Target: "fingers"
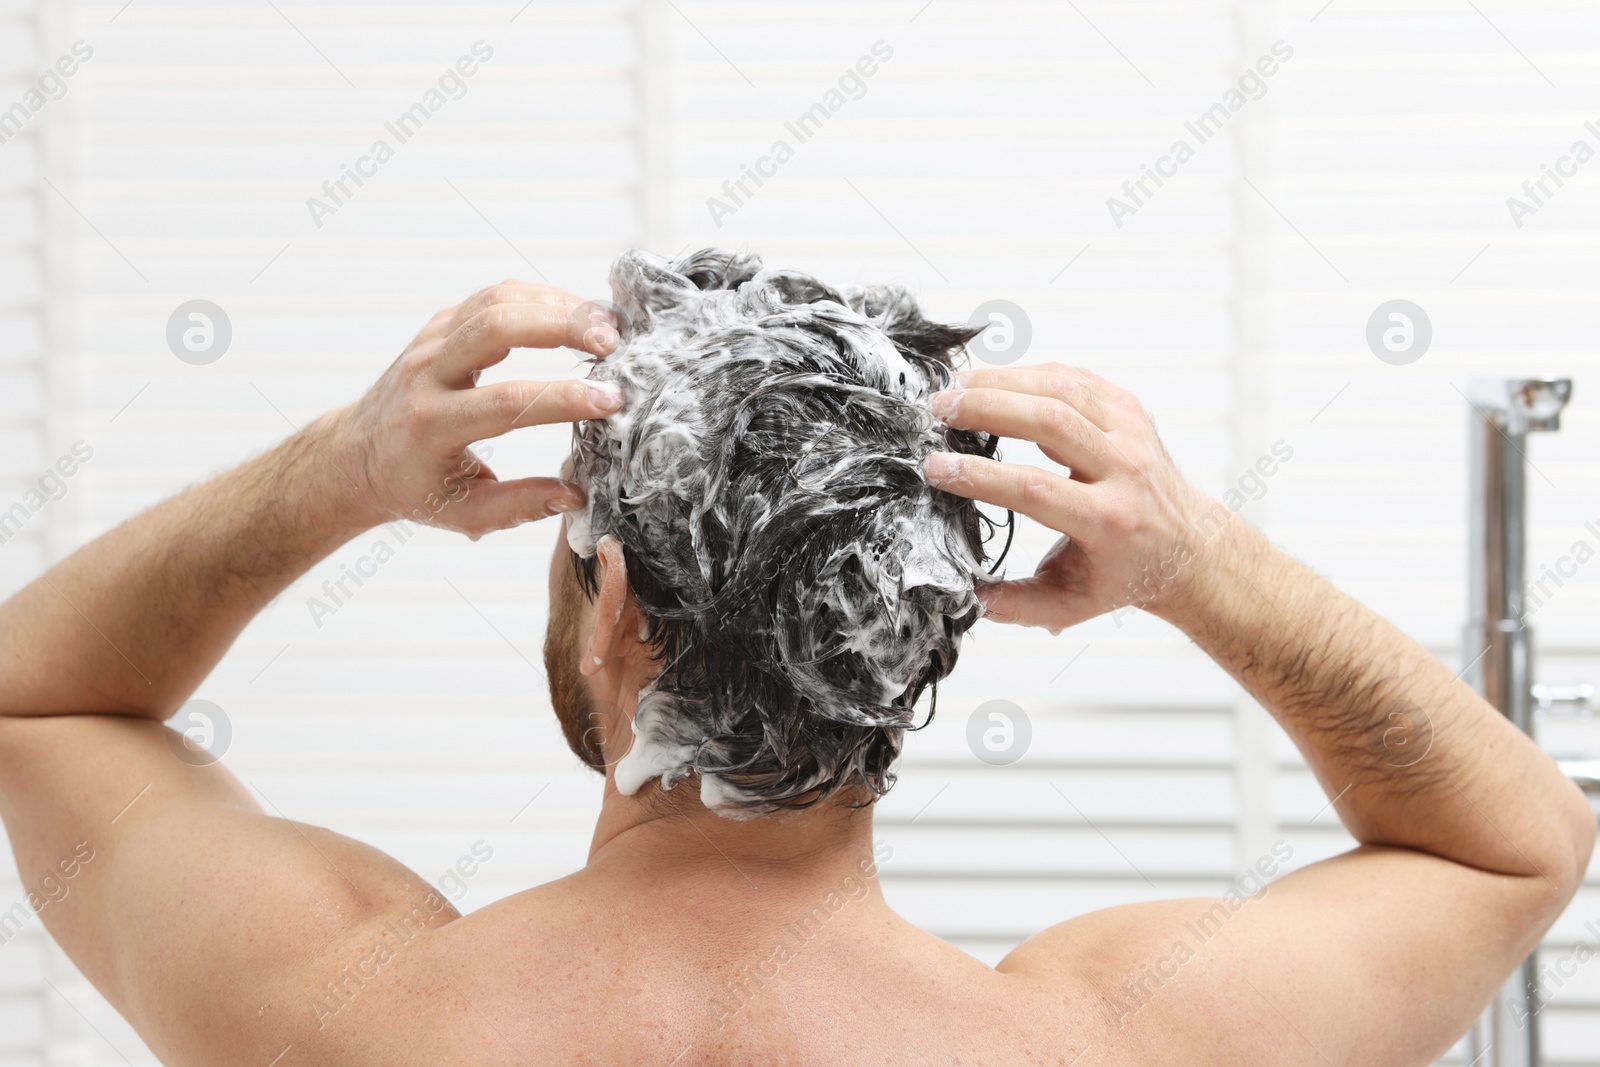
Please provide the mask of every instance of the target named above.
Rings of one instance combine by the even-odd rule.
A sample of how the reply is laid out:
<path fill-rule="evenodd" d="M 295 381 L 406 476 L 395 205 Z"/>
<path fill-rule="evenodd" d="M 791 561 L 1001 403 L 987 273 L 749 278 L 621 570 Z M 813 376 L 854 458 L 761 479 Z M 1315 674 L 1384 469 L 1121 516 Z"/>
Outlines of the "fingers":
<path fill-rule="evenodd" d="M 508 280 L 480 290 L 461 302 L 441 310 L 432 317 L 419 334 L 419 340 L 446 338 L 471 317 L 493 305 L 507 303 L 551 303 L 573 296 L 550 285 Z"/>
<path fill-rule="evenodd" d="M 512 348 L 539 348 L 570 347 L 602 357 L 615 350 L 619 337 L 613 325 L 592 320 L 591 316 L 605 317 L 596 305 L 570 294 L 562 294 L 562 300 L 493 303 L 463 318 L 446 340 L 434 365 L 437 379 L 452 386 L 470 382 L 474 373 L 503 361 Z"/>
<path fill-rule="evenodd" d="M 572 380 L 556 382 L 511 381 L 454 392 L 445 401 L 447 419 L 459 446 L 499 436 L 516 428 L 603 418 L 619 410 L 623 401 L 621 389 L 613 383 L 588 380 Z"/>
<path fill-rule="evenodd" d="M 937 393 L 932 400 L 932 412 L 953 428 L 985 431 L 1001 437 L 1033 441 L 1043 447 L 1049 457 L 1071 468 L 1075 478 L 1094 482 L 1111 474 L 1120 457 L 1104 431 L 1068 402 L 1046 396 L 1030 395 L 998 388 L 967 388 Z"/>
<path fill-rule="evenodd" d="M 510 528 L 528 522 L 579 509 L 585 504 L 585 498 L 578 487 L 559 479 L 537 477 L 509 481 L 473 480 L 466 495 L 455 501 L 438 514 L 437 523 L 462 531 L 475 539 L 491 531 Z"/>
<path fill-rule="evenodd" d="M 452 330 L 487 308 L 498 304 L 517 303 L 552 303 L 555 299 L 569 294 L 548 285 L 509 279 L 494 285 L 485 287 L 460 302 L 453 310 L 450 325 Z"/>
<path fill-rule="evenodd" d="M 1070 536 L 1079 536 L 1099 526 L 1089 498 L 1089 488 L 1064 476 L 1025 465 L 1004 463 L 972 455 L 936 452 L 929 455 L 924 465 L 924 474 L 929 484 L 953 494 L 988 503 L 1020 513 Z"/>
<path fill-rule="evenodd" d="M 986 617 L 1001 623 L 1044 627 L 1055 633 L 1089 620 L 1109 610 L 1107 606 L 1096 606 L 1082 599 L 1064 595 L 1060 588 L 1037 578 L 1025 578 L 1020 580 L 980 584 L 976 590 L 984 606 Z"/>
<path fill-rule="evenodd" d="M 1072 407 L 1104 432 L 1128 426 L 1132 408 L 1137 408 L 1137 400 L 1130 393 L 1081 368 L 1053 363 L 1010 368 L 985 368 L 963 371 L 954 376 L 958 389 L 998 389 L 1057 400 Z"/>
<path fill-rule="evenodd" d="M 570 292 L 545 284 L 510 279 L 478 291 L 453 308 L 449 325 L 452 330 L 486 309 L 499 304 L 555 304 L 600 312 L 609 320 L 611 325 L 616 325 L 615 314 L 606 305 L 593 301 L 588 301 Z"/>

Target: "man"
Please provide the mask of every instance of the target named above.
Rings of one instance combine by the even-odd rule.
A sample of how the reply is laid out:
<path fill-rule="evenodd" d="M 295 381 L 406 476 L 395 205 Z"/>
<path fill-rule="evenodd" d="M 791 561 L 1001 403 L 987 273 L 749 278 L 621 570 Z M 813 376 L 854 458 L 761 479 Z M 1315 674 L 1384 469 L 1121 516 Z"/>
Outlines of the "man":
<path fill-rule="evenodd" d="M 507 281 L 436 315 L 370 392 L 266 453 L 127 522 L 65 560 L 0 608 L 0 806 L 26 885 L 73 877 L 71 894 L 40 912 L 52 934 L 165 1063 L 176 1065 L 697 1064 L 1427 1064 L 1447 1049 L 1572 897 L 1588 864 L 1596 827 L 1588 802 L 1541 753 L 1421 647 L 1281 553 L 1182 479 L 1136 398 L 1086 371 L 1054 365 L 971 371 L 951 380 L 933 355 L 952 341 L 871 294 L 844 295 L 725 256 L 673 265 L 642 259 L 620 323 L 549 287 Z M 1287 876 L 1249 903 L 1195 900 L 1126 906 L 1067 920 L 989 968 L 895 916 L 875 881 L 871 805 L 919 690 L 947 672 L 973 594 L 995 621 L 1062 629 L 1126 603 L 1140 585 L 1139 604 L 1181 628 L 1271 710 L 1305 753 L 1359 848 Z M 588 865 L 463 918 L 394 859 L 330 831 L 271 817 L 225 769 L 175 759 L 162 721 L 184 702 L 256 611 L 338 545 L 440 490 L 453 489 L 435 521 L 473 535 L 559 513 L 578 516 L 552 562 L 551 685 L 572 747 L 607 775 Z M 802 602 L 809 583 L 717 628 L 718 596 L 764 511 L 730 512 L 714 478 L 683 482 L 691 507 L 629 503 L 627 470 L 674 469 L 676 452 L 622 451 L 647 439 L 645 413 L 683 399 L 670 374 L 654 388 L 618 336 L 725 328 L 754 343 L 770 334 L 803 355 L 818 321 L 845 338 L 830 372 L 857 374 L 837 427 L 874 441 L 882 507 L 925 508 L 941 543 L 918 547 L 913 522 L 884 533 L 889 561 L 869 546 L 814 572 L 836 595 Z M 1066 535 L 1031 577 L 964 587 L 951 576 L 980 558 L 959 497 L 1007 508 Z M 580 422 L 573 477 L 496 481 L 464 449 L 523 425 Z M 594 382 L 476 384 L 479 372 L 519 349 L 561 345 L 599 357 Z M 776 461 L 792 489 L 814 474 L 768 406 L 722 427 L 747 439 L 730 471 Z M 717 682 L 672 663 L 674 654 L 765 678 L 775 708 L 726 707 Z M 995 436 L 1034 440 L 1057 468 L 1003 464 L 987 453 Z M 751 597 L 813 561 L 757 553 Z M 694 300 L 697 313 L 655 322 L 652 291 Z M 900 633 L 869 612 L 851 582 L 882 591 Z M 690 546 L 674 568 L 639 551 L 646 544 Z M 1426 743 L 1426 757 L 1395 756 L 1396 729 Z M 884 404 L 901 413 L 903 433 L 881 434 Z M 1196 922 L 1216 932 L 1173 959 Z M 911 454 L 926 481 L 898 478 Z M 766 327 L 720 318 L 736 306 Z"/>

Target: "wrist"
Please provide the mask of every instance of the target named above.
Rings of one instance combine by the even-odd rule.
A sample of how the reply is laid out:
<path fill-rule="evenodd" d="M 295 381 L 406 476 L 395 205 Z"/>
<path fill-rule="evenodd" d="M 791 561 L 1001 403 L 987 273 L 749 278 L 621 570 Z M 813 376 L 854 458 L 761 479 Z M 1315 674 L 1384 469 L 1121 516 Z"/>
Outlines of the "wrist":
<path fill-rule="evenodd" d="M 382 523 L 387 517 L 367 503 L 371 498 L 367 474 L 359 459 L 359 451 L 350 447 L 344 416 L 347 407 L 329 411 L 285 441 L 277 452 L 272 479 L 302 529 L 325 531 L 336 546 Z"/>
<path fill-rule="evenodd" d="M 1188 562 L 1164 597 L 1149 607 L 1150 612 L 1191 635 L 1234 617 L 1239 596 L 1257 584 L 1264 553 L 1270 546 L 1254 527 L 1221 502 L 1201 495 L 1187 527 Z"/>

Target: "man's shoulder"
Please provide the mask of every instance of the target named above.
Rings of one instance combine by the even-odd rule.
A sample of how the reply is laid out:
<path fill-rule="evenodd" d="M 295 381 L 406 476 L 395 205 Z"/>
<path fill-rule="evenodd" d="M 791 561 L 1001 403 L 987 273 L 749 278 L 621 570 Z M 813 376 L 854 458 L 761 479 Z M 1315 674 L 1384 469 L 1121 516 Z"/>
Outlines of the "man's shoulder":
<path fill-rule="evenodd" d="M 1245 926 L 1234 919 L 1252 904 L 1249 899 L 1221 897 L 1165 900 L 1118 906 L 1087 914 L 1051 927 L 1020 944 L 997 965 L 996 971 L 1056 997 L 1097 1034 L 1103 1054 L 1150 1055 L 1167 1055 L 1183 1048 L 1190 1063 L 1224 1062 L 1237 1051 L 1239 1033 L 1230 1025 L 1231 1007 L 1244 987 L 1238 976 L 1249 973 L 1252 938 L 1236 936 Z"/>

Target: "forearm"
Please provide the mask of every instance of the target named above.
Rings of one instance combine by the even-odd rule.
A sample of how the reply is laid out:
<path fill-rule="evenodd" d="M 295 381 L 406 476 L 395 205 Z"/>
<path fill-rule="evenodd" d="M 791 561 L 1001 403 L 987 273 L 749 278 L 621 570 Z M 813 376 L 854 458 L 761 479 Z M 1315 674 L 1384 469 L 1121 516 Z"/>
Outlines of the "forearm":
<path fill-rule="evenodd" d="M 191 694 L 223 655 L 249 620 L 290 583 L 366 525 L 349 505 L 351 484 L 330 458 L 326 418 L 272 450 L 131 519 L 82 548 L 0 606 L 0 715 L 19 716 L 111 712 L 165 719 Z"/>
<path fill-rule="evenodd" d="M 567 292 L 508 281 L 436 314 L 362 399 L 325 417 L 270 452 L 126 522 L 64 561 L 0 607 L 0 716 L 114 712 L 165 719 L 189 696 L 256 613 L 312 565 L 364 529 L 401 514 L 476 537 L 583 505 L 581 489 L 555 478 L 529 477 L 501 483 L 468 446 L 522 427 L 607 417 L 623 405 L 616 386 L 583 382 L 506 381 L 479 388 L 477 376 L 519 348 L 572 347 L 603 359 L 617 344 L 615 316 Z"/>
<path fill-rule="evenodd" d="M 1188 592 L 1162 612 L 1244 685 L 1280 722 L 1305 755 L 1351 833 L 1361 842 L 1422 850 L 1493 873 L 1544 877 L 1564 887 L 1580 876 L 1594 837 L 1594 818 L 1586 800 L 1543 752 L 1435 657 L 1377 615 L 1276 549 L 1243 520 L 1234 520 L 1197 560 Z"/>

